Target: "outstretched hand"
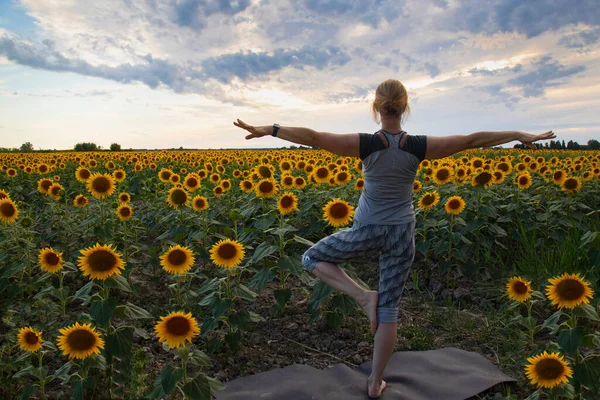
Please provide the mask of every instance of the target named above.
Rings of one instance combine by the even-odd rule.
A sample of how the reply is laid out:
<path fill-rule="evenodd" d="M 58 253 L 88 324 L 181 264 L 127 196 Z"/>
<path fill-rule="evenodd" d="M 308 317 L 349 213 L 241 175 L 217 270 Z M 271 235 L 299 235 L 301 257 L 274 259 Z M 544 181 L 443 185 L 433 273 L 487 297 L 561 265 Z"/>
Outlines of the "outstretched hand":
<path fill-rule="evenodd" d="M 544 133 L 536 135 L 523 132 L 521 132 L 522 137 L 523 138 L 519 139 L 522 143 L 527 145 L 532 149 L 537 149 L 536 145 L 533 142 L 541 140 L 553 139 L 557 136 L 551 131 L 549 131 Z"/>
<path fill-rule="evenodd" d="M 272 126 L 260 126 L 258 127 L 246 124 L 246 123 L 239 119 L 233 122 L 234 125 L 246 130 L 251 133 L 244 138 L 249 139 L 261 137 L 271 135 L 273 128 Z"/>

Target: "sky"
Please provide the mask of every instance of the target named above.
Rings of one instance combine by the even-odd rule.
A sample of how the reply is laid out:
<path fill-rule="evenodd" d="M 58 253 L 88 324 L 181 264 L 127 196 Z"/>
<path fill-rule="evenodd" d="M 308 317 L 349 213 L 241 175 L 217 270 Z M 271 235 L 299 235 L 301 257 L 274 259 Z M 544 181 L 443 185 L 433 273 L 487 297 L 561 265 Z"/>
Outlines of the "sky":
<path fill-rule="evenodd" d="M 257 148 L 290 146 L 289 142 L 274 137 L 245 140 L 245 132 L 231 123 L 238 118 L 252 125 L 300 126 L 332 133 L 376 132 L 381 126 L 373 120 L 370 108 L 378 83 L 390 78 L 398 79 L 407 87 L 412 111 L 402 128 L 410 134 L 442 136 L 480 131 L 519 130 L 538 134 L 552 129 L 560 140 L 584 142 L 600 136 L 600 7 L 595 0 L 105 0 L 0 0 L 0 147 L 18 147 L 28 141 L 37 149 L 71 149 L 78 142 L 93 142 L 105 148 L 116 142 L 123 148 Z"/>

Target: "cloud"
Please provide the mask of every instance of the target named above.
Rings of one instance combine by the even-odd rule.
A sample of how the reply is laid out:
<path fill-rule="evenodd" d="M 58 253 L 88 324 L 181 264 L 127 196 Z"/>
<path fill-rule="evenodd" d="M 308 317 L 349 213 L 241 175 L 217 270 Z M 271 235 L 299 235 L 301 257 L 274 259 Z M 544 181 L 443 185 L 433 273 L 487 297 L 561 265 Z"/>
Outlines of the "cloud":
<path fill-rule="evenodd" d="M 435 78 L 436 76 L 440 74 L 440 70 L 438 66 L 437 65 L 433 63 L 425 62 L 424 66 L 425 70 L 429 75 L 431 78 Z"/>
<path fill-rule="evenodd" d="M 214 14 L 223 14 L 227 16 L 232 16 L 243 11 L 251 5 L 250 0 L 237 0 L 233 1 L 225 0 L 179 0 L 174 4 L 173 11 L 173 19 L 176 24 L 196 30 L 203 30 L 206 26 L 206 18 Z"/>
<path fill-rule="evenodd" d="M 512 72 L 516 73 L 521 72 L 523 68 L 521 63 L 513 67 L 506 67 L 492 70 L 484 68 L 473 68 L 468 71 L 471 75 L 475 75 L 492 76 L 496 75 L 500 73 L 501 74 L 507 72 Z"/>
<path fill-rule="evenodd" d="M 305 0 L 296 2 L 296 7 L 303 8 L 310 13 L 318 17 L 345 17 L 349 19 L 360 21 L 375 28 L 379 27 L 382 21 L 392 22 L 402 15 L 402 10 L 404 5 L 404 1 L 392 0 L 356 0 L 352 1 L 344 0 Z"/>
<path fill-rule="evenodd" d="M 534 70 L 518 77 L 510 80 L 506 83 L 516 86 L 522 89 L 524 97 L 540 97 L 544 95 L 547 87 L 557 86 L 563 83 L 566 78 L 584 71 L 586 68 L 582 65 L 578 65 L 567 67 L 554 60 L 550 56 L 546 56 L 533 63 Z"/>
<path fill-rule="evenodd" d="M 489 95 L 493 98 L 498 102 L 504 104 L 509 110 L 514 111 L 516 105 L 522 98 L 514 95 L 506 90 L 506 86 L 501 84 L 496 84 L 494 85 L 488 85 L 479 87 L 467 86 L 466 88 L 485 93 Z"/>
<path fill-rule="evenodd" d="M 165 86 L 177 92 L 192 92 L 217 95 L 214 85 L 207 84 L 207 80 L 214 79 L 223 84 L 231 83 L 235 77 L 245 81 L 261 77 L 274 71 L 289 67 L 302 70 L 306 67 L 321 69 L 343 65 L 350 61 L 350 57 L 338 48 L 328 47 L 323 49 L 306 46 L 300 49 L 277 49 L 271 54 L 264 52 L 257 53 L 250 51 L 223 55 L 206 59 L 199 63 L 175 64 L 163 59 L 154 58 L 149 54 L 141 58 L 144 62 L 132 65 L 128 63 L 115 66 L 93 65 L 81 59 L 66 57 L 54 48 L 52 42 L 44 40 L 44 43 L 28 42 L 8 37 L 0 37 L 0 54 L 13 62 L 34 68 L 60 72 L 72 72 L 87 76 L 98 77 L 123 83 L 140 82 L 154 89 L 160 86 Z"/>
<path fill-rule="evenodd" d="M 478 1 L 464 1 L 454 10 L 446 21 L 445 28 L 451 31 L 464 30 L 474 33 L 492 34 L 498 32 L 517 32 L 530 37 L 535 37 L 547 31 L 556 30 L 566 25 L 582 23 L 592 26 L 600 25 L 600 10 L 597 0 L 582 0 L 574 2 L 570 0 L 532 0 L 528 1 L 516 0 L 480 0 Z"/>
<path fill-rule="evenodd" d="M 577 49 L 583 49 L 593 45 L 600 41 L 600 27 L 569 35 L 562 38 L 559 42 L 559 44 L 568 48 Z"/>

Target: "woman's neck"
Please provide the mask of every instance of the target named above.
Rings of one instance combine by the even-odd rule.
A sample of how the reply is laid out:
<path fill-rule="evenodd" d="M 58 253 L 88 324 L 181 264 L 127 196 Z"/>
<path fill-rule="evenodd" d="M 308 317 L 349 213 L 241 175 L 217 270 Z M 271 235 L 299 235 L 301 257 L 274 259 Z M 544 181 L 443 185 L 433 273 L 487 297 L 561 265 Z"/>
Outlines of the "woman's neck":
<path fill-rule="evenodd" d="M 381 129 L 382 129 L 390 133 L 398 133 L 402 131 L 400 122 L 400 118 L 394 117 L 390 117 L 385 115 L 381 115 L 381 125 L 382 123 Z"/>

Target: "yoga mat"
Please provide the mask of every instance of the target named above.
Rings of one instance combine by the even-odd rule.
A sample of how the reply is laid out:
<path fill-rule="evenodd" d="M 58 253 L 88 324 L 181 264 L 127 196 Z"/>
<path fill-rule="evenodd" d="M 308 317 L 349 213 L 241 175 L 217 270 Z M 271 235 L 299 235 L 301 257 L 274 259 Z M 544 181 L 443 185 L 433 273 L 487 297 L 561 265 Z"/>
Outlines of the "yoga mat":
<path fill-rule="evenodd" d="M 463 400 L 476 395 L 501 382 L 516 381 L 503 373 L 487 359 L 478 354 L 454 348 L 445 348 L 435 350 L 412 352 L 399 352 L 393 353 L 382 378 L 388 382 L 380 400 Z M 320 370 L 303 364 L 294 364 L 286 367 L 235 379 L 225 383 L 225 389 L 216 393 L 216 400 L 284 399 L 289 400 L 313 400 L 326 399 L 363 400 L 367 398 L 367 379 L 371 371 L 371 360 L 354 369 L 340 363 L 327 370 Z"/>

